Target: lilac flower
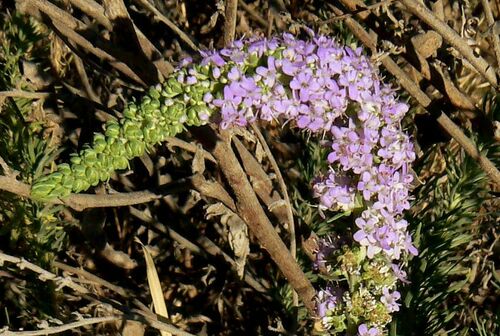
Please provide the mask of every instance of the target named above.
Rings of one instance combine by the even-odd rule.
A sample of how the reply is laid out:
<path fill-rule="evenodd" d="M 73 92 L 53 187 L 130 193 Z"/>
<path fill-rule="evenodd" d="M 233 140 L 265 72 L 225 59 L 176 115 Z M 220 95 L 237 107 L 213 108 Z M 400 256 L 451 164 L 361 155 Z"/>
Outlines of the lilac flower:
<path fill-rule="evenodd" d="M 401 295 L 398 291 L 395 291 L 391 293 L 389 292 L 389 288 L 385 287 L 383 287 L 382 292 L 383 294 L 380 300 L 385 305 L 389 312 L 392 312 L 399 311 L 399 308 L 400 304 L 396 302 L 396 301 L 400 299 Z"/>
<path fill-rule="evenodd" d="M 316 270 L 323 268 L 327 267 L 326 266 L 327 261 L 333 251 L 335 251 L 338 247 L 334 242 L 332 238 L 328 238 L 324 239 L 320 239 L 318 242 L 318 249 L 315 256 L 316 259 L 312 267 Z"/>
<path fill-rule="evenodd" d="M 221 67 L 225 65 L 227 63 L 226 62 L 217 51 L 202 51 L 199 53 L 203 56 L 203 60 L 201 61 L 201 65 L 203 66 L 211 64 Z"/>
<path fill-rule="evenodd" d="M 329 328 L 331 325 L 331 319 L 332 311 L 341 303 L 341 299 L 343 292 L 340 288 L 336 288 L 329 286 L 327 288 L 318 292 L 317 297 L 317 301 L 316 305 L 317 313 L 321 320 L 324 327 Z"/>
<path fill-rule="evenodd" d="M 318 90 L 320 86 L 319 85 L 312 76 L 312 72 L 308 69 L 298 73 L 292 80 L 289 85 L 291 89 L 299 91 L 300 102 L 305 102 L 309 101 L 309 97 L 310 93 Z"/>
<path fill-rule="evenodd" d="M 332 171 L 327 178 L 314 184 L 313 189 L 315 196 L 320 198 L 321 205 L 326 208 L 333 208 L 345 211 L 351 210 L 354 206 L 354 194 L 350 179 L 342 175 L 337 175 Z"/>
<path fill-rule="evenodd" d="M 402 282 L 406 284 L 410 283 L 411 282 L 407 280 L 407 273 L 403 270 L 402 270 L 398 264 L 391 264 L 391 267 L 394 275 Z"/>
<path fill-rule="evenodd" d="M 264 83 L 266 86 L 271 87 L 275 85 L 276 79 L 277 74 L 275 62 L 275 58 L 271 56 L 272 57 L 268 57 L 267 62 L 267 67 L 262 67 L 264 66 L 257 67 L 256 72 L 257 74 L 261 76 Z"/>
<path fill-rule="evenodd" d="M 368 327 L 366 324 L 360 324 L 358 328 L 358 335 L 361 336 L 380 336 L 382 335 L 381 331 L 377 328 L 375 327 L 371 327 L 369 330 Z"/>

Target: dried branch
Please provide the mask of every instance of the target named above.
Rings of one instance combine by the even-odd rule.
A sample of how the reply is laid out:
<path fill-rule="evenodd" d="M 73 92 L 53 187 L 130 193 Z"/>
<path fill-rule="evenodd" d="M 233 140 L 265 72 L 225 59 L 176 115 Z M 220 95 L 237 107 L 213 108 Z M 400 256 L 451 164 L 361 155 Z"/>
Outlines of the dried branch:
<path fill-rule="evenodd" d="M 481 57 L 475 55 L 473 50 L 461 36 L 444 22 L 438 18 L 423 4 L 418 1 L 412 0 L 399 0 L 410 12 L 422 20 L 443 37 L 452 46 L 481 74 L 493 87 L 497 88 L 497 79 L 494 71 L 489 71 L 493 68 Z"/>
<path fill-rule="evenodd" d="M 169 137 L 165 140 L 168 146 L 166 147 L 172 150 L 172 148 L 177 147 L 185 150 L 192 153 L 197 153 L 195 152 L 199 149 L 197 145 L 193 143 L 189 143 L 178 138 L 173 137 Z M 204 150 L 202 150 L 203 157 L 207 160 L 212 161 L 210 162 L 216 163 L 216 161 L 212 154 Z"/>
<path fill-rule="evenodd" d="M 162 22 L 175 32 L 190 48 L 196 51 L 199 50 L 198 46 L 194 43 L 190 37 L 180 29 L 178 28 L 176 24 L 162 14 L 159 10 L 146 0 L 135 0 L 135 2 L 152 12 L 156 18 Z"/>
<path fill-rule="evenodd" d="M 144 53 L 148 58 L 156 67 L 163 77 L 167 77 L 173 70 L 173 66 L 165 60 L 158 49 L 154 45 L 142 32 L 136 25 L 132 22 L 135 33 L 139 41 L 141 47 Z M 96 2 L 92 0 L 70 0 L 70 3 L 94 19 L 105 27 L 110 31 L 114 28 L 109 18 L 104 13 L 104 8 Z"/>
<path fill-rule="evenodd" d="M 104 12 L 104 8 L 99 4 L 93 0 L 69 0 L 72 6 L 74 6 L 81 10 L 82 12 L 95 19 L 99 23 L 104 26 L 108 30 L 112 31 L 112 24 L 110 20 L 106 16 Z"/>
<path fill-rule="evenodd" d="M 66 26 L 66 25 L 56 21 L 53 21 L 52 24 L 55 32 L 64 40 L 66 40 L 61 37 L 65 37 L 79 46 L 85 49 L 99 58 L 108 62 L 115 68 L 131 79 L 145 87 L 147 85 L 139 76 L 136 72 L 131 69 L 128 65 L 120 61 L 115 57 L 109 53 L 101 49 L 96 47 L 90 42 L 82 36 Z"/>
<path fill-rule="evenodd" d="M 223 40 L 224 46 L 229 46 L 233 41 L 235 37 L 237 14 L 238 0 L 226 0 L 225 13 L 224 30 Z"/>
<path fill-rule="evenodd" d="M 264 137 L 257 126 L 254 124 L 250 124 L 255 133 L 259 141 L 263 147 L 266 154 L 276 175 L 284 199 L 287 212 L 288 226 L 290 237 L 290 245 L 289 249 L 292 256 L 295 260 L 297 257 L 297 249 L 296 242 L 295 225 L 294 221 L 292 208 L 289 197 L 286 185 L 285 183 L 278 165 Z M 294 290 L 293 295 L 293 302 L 294 306 L 298 306 L 298 297 L 296 292 Z"/>
<path fill-rule="evenodd" d="M 122 320 L 124 316 L 105 316 L 107 317 L 88 318 L 84 318 L 80 320 L 73 322 L 61 325 L 43 328 L 43 329 L 32 331 L 18 331 L 0 330 L 0 336 L 29 336 L 48 335 L 57 334 L 66 331 L 75 329 L 80 327 L 92 325 L 94 324 L 110 322 Z"/>
<path fill-rule="evenodd" d="M 255 10 L 249 5 L 242 0 L 239 0 L 238 3 L 250 16 L 253 20 L 260 24 L 262 27 L 267 28 L 268 24 L 268 22 Z"/>
<path fill-rule="evenodd" d="M 78 211 L 90 208 L 115 207 L 145 203 L 162 198 L 171 193 L 187 188 L 187 180 L 183 180 L 164 186 L 161 193 L 157 193 L 149 190 L 125 193 L 105 194 L 72 194 L 62 199 L 58 199 L 48 202 L 54 204 L 64 204 Z M 4 190 L 25 198 L 31 198 L 31 188 L 29 185 L 19 181 L 12 177 L 4 176 L 0 176 L 0 190 Z"/>
<path fill-rule="evenodd" d="M 16 0 L 17 9 L 21 12 L 27 14 L 36 18 L 40 20 L 42 19 L 41 13 L 47 15 L 51 20 L 59 22 L 69 26 L 72 30 L 82 30 L 87 28 L 85 24 L 81 21 L 75 18 L 65 11 L 61 9 L 55 5 L 46 0 Z"/>
<path fill-rule="evenodd" d="M 428 80 L 444 95 L 448 97 L 452 105 L 458 108 L 471 111 L 476 109 L 475 105 L 471 98 L 459 90 L 445 72 L 437 64 L 427 62 L 427 55 L 424 56 L 419 53 L 419 47 L 428 46 L 427 39 L 431 37 L 431 34 L 436 35 L 442 40 L 441 35 L 433 31 L 429 31 L 424 34 L 417 35 L 411 39 L 412 47 L 408 52 L 402 54 L 406 61 L 414 67 L 424 78 Z M 343 3 L 350 8 L 359 8 L 365 6 L 361 0 L 348 0 Z M 364 21 L 367 17 L 367 12 L 360 10 L 356 10 L 356 12 L 351 14 L 356 15 Z M 346 18 L 351 16 L 342 15 L 341 17 Z M 441 46 L 441 41 L 439 43 Z"/>
<path fill-rule="evenodd" d="M 123 0 L 104 0 L 103 5 L 105 13 L 112 23 L 111 38 L 112 45 L 123 45 L 127 46 L 126 52 L 119 51 L 113 55 L 122 60 L 131 66 L 132 70 L 137 68 L 145 81 L 150 85 L 157 84 L 160 80 L 158 69 L 154 65 L 146 54 L 137 35 L 132 21 Z M 150 54 L 151 57 L 151 49 L 149 48 Z M 150 47 L 150 44 L 146 46 Z"/>
<path fill-rule="evenodd" d="M 33 92 L 18 90 L 14 90 L 10 91 L 0 91 L 0 98 L 7 97 L 19 98 L 34 99 L 42 99 L 48 97 L 52 93 L 44 92 Z"/>
<path fill-rule="evenodd" d="M 75 54 L 73 58 L 74 64 L 75 62 L 76 69 L 86 93 L 87 97 L 93 101 L 99 104 L 103 104 L 102 103 L 98 95 L 96 94 L 91 85 L 89 79 L 85 70 L 84 64 L 82 60 L 79 56 Z"/>
<path fill-rule="evenodd" d="M 36 273 L 39 274 L 39 279 L 43 281 L 49 280 L 57 282 L 59 288 L 66 287 L 70 288 L 88 298 L 90 291 L 86 288 L 73 282 L 69 277 L 63 278 L 21 258 L 16 257 L 5 254 L 0 251 L 0 266 L 5 262 L 13 263 L 18 269 L 27 269 Z M 177 328 L 170 324 L 159 321 L 158 316 L 146 311 L 139 311 L 138 314 L 129 313 L 118 316 L 121 319 L 138 321 L 154 328 L 172 333 L 173 335 L 186 336 L 195 336 Z M 1 330 L 0 335 L 43 335 L 50 334 L 46 329 L 36 331 L 32 331 L 14 332 L 6 330 Z M 65 329 L 61 331 L 69 330 L 70 329 Z"/>
<path fill-rule="evenodd" d="M 230 264 L 234 272 L 237 272 L 236 267 L 236 262 L 228 255 L 218 247 L 218 246 L 205 236 L 201 236 L 197 238 L 197 243 L 204 248 L 205 252 L 197 245 L 193 243 L 181 235 L 171 228 L 155 220 L 149 215 L 130 206 L 130 213 L 137 218 L 154 226 L 159 231 L 164 234 L 166 234 L 185 248 L 196 254 L 200 255 L 206 258 L 207 257 L 207 253 L 212 256 L 222 256 L 226 262 Z M 267 292 L 266 288 L 258 281 L 246 270 L 243 280 L 251 287 L 262 294 L 266 294 Z"/>
<path fill-rule="evenodd" d="M 237 159 L 230 145 L 231 132 L 227 130 L 220 130 L 220 138 L 210 128 L 204 128 L 196 130 L 199 135 L 202 136 L 201 132 L 205 131 L 210 134 L 204 134 L 203 138 L 208 139 L 217 139 L 216 144 L 210 144 L 212 153 L 217 160 L 222 173 L 224 174 L 236 197 L 238 213 L 245 221 L 253 234 L 267 251 L 288 280 L 290 284 L 297 292 L 302 301 L 311 314 L 315 315 L 315 306 L 314 299 L 316 294 L 314 289 L 300 267 L 294 259 L 270 222 L 261 206 L 253 189 Z"/>
<path fill-rule="evenodd" d="M 436 120 L 447 133 L 455 139 L 474 160 L 476 160 L 481 167 L 495 184 L 500 185 L 500 172 L 488 158 L 481 154 L 475 145 L 445 113 L 441 111 L 436 115 Z M 403 88 L 425 108 L 429 109 L 432 101 L 408 76 L 389 56 L 385 56 L 380 60 L 387 70 L 395 76 Z M 366 46 L 374 53 L 376 53 L 376 36 L 368 34 L 358 22 L 351 18 L 347 18 L 345 22 L 354 35 Z M 341 10 L 334 6 L 330 6 L 338 16 L 344 13 Z M 350 0 L 341 0 L 347 7 Z"/>
<path fill-rule="evenodd" d="M 95 284 L 105 287 L 122 296 L 126 298 L 130 296 L 127 291 L 123 288 L 119 286 L 113 284 L 81 268 L 73 267 L 58 261 L 52 261 L 52 265 L 61 270 L 67 272 L 79 275 L 91 281 Z"/>
<path fill-rule="evenodd" d="M 236 206 L 233 200 L 227 191 L 223 187 L 221 184 L 216 181 L 210 181 L 206 179 L 202 174 L 195 174 L 192 179 L 192 183 L 195 189 L 205 196 L 211 198 L 215 199 L 221 202 L 233 211 L 236 211 Z"/>
<path fill-rule="evenodd" d="M 490 33 L 491 41 L 492 41 L 495 53 L 497 62 L 497 68 L 496 66 L 497 74 L 500 70 L 500 39 L 497 33 L 492 29 L 496 23 L 490 6 L 489 0 L 481 0 L 481 1 L 484 11 L 487 23 L 490 28 Z"/>
<path fill-rule="evenodd" d="M 263 169 L 260 163 L 256 159 L 236 137 L 233 140 L 233 141 L 240 157 L 244 170 L 249 177 L 255 192 L 261 201 L 265 204 L 267 208 L 278 220 L 280 224 L 286 225 L 288 222 L 288 213 L 283 200 L 280 196 L 278 192 L 274 189 L 273 184 L 269 176 Z"/>
<path fill-rule="evenodd" d="M 27 14 L 43 22 L 44 15 L 51 20 L 50 24 L 61 39 L 67 44 L 70 49 L 76 49 L 68 42 L 71 41 L 103 60 L 108 61 L 112 66 L 125 75 L 143 86 L 147 86 L 138 75 L 126 64 L 120 61 L 115 57 L 109 53 L 101 49 L 96 47 L 89 41 L 77 32 L 85 30 L 86 26 L 85 24 L 46 0 L 34 0 L 30 1 L 24 0 L 18 0 L 18 5 L 20 12 Z"/>
<path fill-rule="evenodd" d="M 371 5 L 366 5 L 362 2 L 356 3 L 356 7 L 354 10 L 351 6 L 350 8 L 353 12 L 344 14 L 336 15 L 333 17 L 318 23 L 320 25 L 329 24 L 337 21 L 347 19 L 345 18 L 350 18 L 355 15 L 360 16 L 364 21 L 368 15 L 372 11 L 382 6 L 386 6 L 390 4 L 400 0 L 385 0 L 378 2 Z"/>
<path fill-rule="evenodd" d="M 14 264 L 17 268 L 22 270 L 26 269 L 39 274 L 38 278 L 42 281 L 50 280 L 55 282 L 59 288 L 67 287 L 72 289 L 79 293 L 85 294 L 90 293 L 88 289 L 73 282 L 70 278 L 66 278 L 60 277 L 55 274 L 44 269 L 22 258 L 15 257 L 4 253 L 0 251 L 0 265 L 2 265 L 6 262 Z"/>

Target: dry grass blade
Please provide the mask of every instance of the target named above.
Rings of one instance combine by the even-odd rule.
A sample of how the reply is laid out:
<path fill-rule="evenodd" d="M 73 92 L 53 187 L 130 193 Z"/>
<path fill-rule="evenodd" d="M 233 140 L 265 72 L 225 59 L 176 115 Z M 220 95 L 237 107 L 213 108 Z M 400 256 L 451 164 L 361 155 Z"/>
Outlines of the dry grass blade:
<path fill-rule="evenodd" d="M 153 13 L 157 19 L 164 23 L 178 35 L 189 47 L 196 51 L 199 50 L 198 46 L 194 43 L 188 35 L 178 28 L 176 24 L 162 14 L 159 10 L 146 0 L 136 0 L 136 2 Z"/>
<path fill-rule="evenodd" d="M 423 21 L 442 36 L 452 46 L 457 49 L 460 53 L 493 87 L 497 87 L 497 81 L 495 73 L 489 64 L 481 57 L 475 55 L 472 49 L 458 33 L 438 18 L 424 5 L 418 1 L 410 0 L 400 0 L 410 12 L 421 19 Z"/>
<path fill-rule="evenodd" d="M 163 292 L 154 261 L 147 247 L 136 237 L 136 240 L 142 247 L 146 263 L 148 283 L 152 298 L 153 302 L 154 308 L 155 313 L 168 319 L 168 313 L 166 305 L 164 298 Z M 172 336 L 172 334 L 165 331 L 161 331 L 162 336 Z"/>

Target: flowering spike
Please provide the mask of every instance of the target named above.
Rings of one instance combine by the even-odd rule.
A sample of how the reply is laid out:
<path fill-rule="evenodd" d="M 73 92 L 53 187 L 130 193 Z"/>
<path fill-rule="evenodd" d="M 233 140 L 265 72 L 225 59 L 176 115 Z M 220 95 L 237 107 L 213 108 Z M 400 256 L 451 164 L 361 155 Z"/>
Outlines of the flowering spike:
<path fill-rule="evenodd" d="M 182 131 L 185 126 L 197 126 L 207 123 L 215 113 L 221 127 L 244 126 L 258 119 L 269 121 L 283 119 L 302 130 L 329 138 L 331 150 L 328 156 L 330 172 L 314 181 L 313 191 L 320 203 L 320 210 L 351 212 L 356 215 L 353 236 L 333 244 L 325 243 L 317 262 L 319 267 L 325 267 L 349 282 L 348 288 L 340 288 L 341 282 L 318 293 L 318 311 L 324 328 L 340 333 L 348 329 L 362 335 L 381 335 L 393 312 L 399 309 L 399 293 L 395 289 L 397 280 L 406 280 L 399 265 L 411 254 L 418 254 L 407 231 L 407 224 L 401 214 L 409 208 L 410 167 L 415 155 L 410 139 L 401 129 L 401 121 L 409 106 L 398 101 L 392 88 L 381 82 L 379 74 L 361 50 L 348 48 L 325 36 L 315 36 L 311 33 L 311 40 L 300 40 L 287 33 L 271 39 L 260 38 L 235 41 L 233 45 L 219 51 L 203 51 L 198 65 L 190 59 L 183 60 L 179 67 L 163 84 L 149 89 L 148 94 L 137 104 L 131 103 L 124 109 L 122 121 L 107 121 L 103 134 L 95 134 L 92 146 L 71 157 L 71 166 L 61 164 L 56 172 L 41 178 L 33 185 L 32 196 L 44 200 L 81 191 L 108 179 L 113 170 L 127 168 L 129 160 L 142 154 L 156 144 Z"/>

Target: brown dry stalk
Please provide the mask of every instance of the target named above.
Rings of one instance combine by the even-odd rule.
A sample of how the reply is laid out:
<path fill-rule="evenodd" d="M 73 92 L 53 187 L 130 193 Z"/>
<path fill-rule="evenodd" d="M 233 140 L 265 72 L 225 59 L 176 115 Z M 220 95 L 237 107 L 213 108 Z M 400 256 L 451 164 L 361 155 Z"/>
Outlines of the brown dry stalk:
<path fill-rule="evenodd" d="M 158 49 L 154 45 L 139 29 L 134 23 L 133 25 L 134 29 L 139 41 L 141 47 L 144 53 L 148 58 L 156 67 L 163 77 L 167 77 L 173 70 L 173 66 L 165 60 Z M 104 8 L 96 2 L 92 0 L 69 0 L 73 6 L 78 8 L 89 16 L 93 18 L 107 29 L 111 31 L 113 28 L 112 24 L 108 17 L 104 13 Z"/>
<path fill-rule="evenodd" d="M 261 25 L 262 27 L 267 28 L 268 24 L 268 23 L 260 14 L 260 13 L 255 10 L 249 5 L 242 0 L 239 0 L 238 3 L 249 15 L 251 19 L 255 21 Z"/>
<path fill-rule="evenodd" d="M 481 154 L 477 147 L 461 130 L 448 116 L 441 111 L 436 119 L 443 129 L 458 142 L 471 157 L 476 160 L 492 181 L 498 186 L 500 186 L 500 172 L 488 158 Z M 408 76 L 388 55 L 380 60 L 385 67 L 392 75 L 396 77 L 403 88 L 425 108 L 429 109 L 432 101 Z M 376 36 L 371 35 L 355 20 L 351 18 L 347 18 L 345 22 L 354 35 L 366 46 L 374 53 L 376 53 Z M 333 6 L 330 6 L 338 16 L 344 13 L 341 10 Z M 347 7 L 348 0 L 341 0 Z"/>
<path fill-rule="evenodd" d="M 242 165 L 245 171 L 250 178 L 253 188 L 260 200 L 266 205 L 268 209 L 277 219 L 279 223 L 284 224 L 288 223 L 288 213 L 282 198 L 274 188 L 271 180 L 267 173 L 263 169 L 261 164 L 256 159 L 241 142 L 237 137 L 233 138 L 233 142 L 237 150 L 242 163 Z"/>
<path fill-rule="evenodd" d="M 494 49 L 497 61 L 497 74 L 500 70 L 500 38 L 493 28 L 496 22 L 491 9 L 490 5 L 489 0 L 481 0 L 487 22 L 490 28 L 491 33 L 490 34 L 491 40 L 493 44 Z"/>
<path fill-rule="evenodd" d="M 238 0 L 226 0 L 225 13 L 224 29 L 224 33 L 223 40 L 224 46 L 229 46 L 233 41 L 235 37 L 237 14 Z"/>
<path fill-rule="evenodd" d="M 200 49 L 185 32 L 184 32 L 173 22 L 165 16 L 154 6 L 150 2 L 146 0 L 135 0 L 135 2 L 153 13 L 155 17 L 166 25 L 172 30 L 191 48 L 196 51 Z"/>
<path fill-rule="evenodd" d="M 411 0 L 400 0 L 401 3 L 413 14 L 419 18 L 437 32 L 467 60 L 493 87 L 497 88 L 497 79 L 494 71 L 489 71 L 493 68 L 481 57 L 475 55 L 473 50 L 461 36 L 444 22 L 435 16 L 434 13 L 419 1 Z"/>
<path fill-rule="evenodd" d="M 95 324 L 106 323 L 123 320 L 123 316 L 105 316 L 107 317 L 84 318 L 77 321 L 65 324 L 50 327 L 46 327 L 42 329 L 30 331 L 11 331 L 7 330 L 3 331 L 0 331 L 0 336 L 39 336 L 57 334 L 61 333 L 65 331 L 73 330 L 85 326 L 89 326 Z"/>
<path fill-rule="evenodd" d="M 130 206 L 130 214 L 142 221 L 152 225 L 160 232 L 167 235 L 178 243 L 183 247 L 196 254 L 206 258 L 209 256 L 222 256 L 225 261 L 230 264 L 234 272 L 237 273 L 236 267 L 236 262 L 219 247 L 216 244 L 206 237 L 202 235 L 198 237 L 196 241 L 197 245 L 192 242 L 171 228 L 156 220 L 143 211 L 140 211 Z M 265 286 L 255 279 L 248 270 L 245 270 L 245 274 L 243 280 L 252 288 L 266 296 L 268 291 Z M 202 250 L 199 246 L 200 246 L 204 249 Z"/>
<path fill-rule="evenodd" d="M 147 190 L 145 191 L 141 191 L 124 193 L 108 194 L 72 194 L 62 199 L 58 199 L 48 202 L 54 204 L 64 204 L 78 211 L 90 208 L 113 207 L 125 206 L 145 203 L 162 198 L 170 192 L 157 193 Z M 26 198 L 30 198 L 31 188 L 28 184 L 18 181 L 12 176 L 0 176 L 0 189 Z M 174 188 L 169 192 L 181 185 L 177 182 L 171 186 Z"/>
<path fill-rule="evenodd" d="M 459 90 L 446 74 L 435 64 L 427 62 L 426 58 L 421 56 L 416 48 L 413 48 L 415 54 L 413 55 L 410 51 L 402 54 L 406 61 L 414 67 L 423 77 L 431 82 L 433 86 L 437 89 L 444 95 L 448 97 L 452 105 L 460 109 L 468 110 L 470 111 L 475 110 L 475 105 L 471 98 Z M 342 1 L 345 6 L 351 9 L 358 8 L 363 8 L 364 4 L 361 0 L 348 0 Z M 346 18 L 356 14 L 360 19 L 365 20 L 367 17 L 367 12 L 359 9 L 355 12 L 348 16 L 344 15 L 335 17 Z M 371 9 L 369 5 L 365 9 Z M 434 31 L 429 31 L 434 33 Z"/>
<path fill-rule="evenodd" d="M 211 129 L 208 138 L 217 139 L 211 151 L 218 162 L 219 167 L 226 178 L 236 197 L 238 213 L 245 221 L 253 234 L 270 255 L 281 271 L 285 276 L 311 314 L 315 314 L 315 306 L 314 299 L 316 294 L 314 288 L 290 253 L 290 252 L 277 233 L 263 210 L 251 185 L 244 171 L 232 150 L 230 143 L 231 133 L 227 130 L 221 130 L 219 138 Z"/>
<path fill-rule="evenodd" d="M 112 23 L 111 38 L 112 44 L 126 46 L 126 52 L 122 51 L 114 53 L 114 56 L 130 65 L 132 69 L 136 69 L 141 74 L 143 79 L 150 85 L 157 84 L 160 80 L 159 72 L 151 60 L 151 53 L 153 52 L 150 45 L 148 45 L 149 56 L 147 55 L 142 45 L 123 0 L 103 0 L 103 5 L 105 13 Z"/>
<path fill-rule="evenodd" d="M 9 97 L 18 98 L 37 99 L 41 99 L 49 97 L 51 93 L 47 92 L 33 92 L 18 90 L 14 90 L 10 91 L 0 91 L 0 97 Z"/>
<path fill-rule="evenodd" d="M 293 257 L 296 258 L 296 246 L 295 225 L 294 221 L 292 208 L 288 194 L 287 188 L 278 165 L 264 137 L 260 131 L 257 125 L 253 124 L 251 126 L 255 133 L 258 139 L 262 146 L 275 173 L 283 196 L 285 203 L 287 214 L 287 224 L 289 228 L 290 238 L 290 251 Z"/>

